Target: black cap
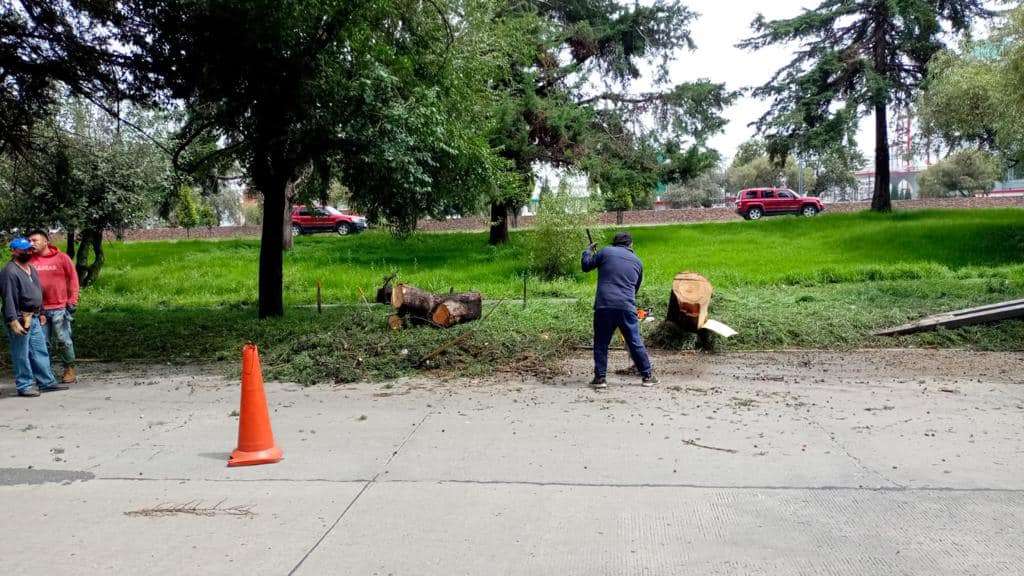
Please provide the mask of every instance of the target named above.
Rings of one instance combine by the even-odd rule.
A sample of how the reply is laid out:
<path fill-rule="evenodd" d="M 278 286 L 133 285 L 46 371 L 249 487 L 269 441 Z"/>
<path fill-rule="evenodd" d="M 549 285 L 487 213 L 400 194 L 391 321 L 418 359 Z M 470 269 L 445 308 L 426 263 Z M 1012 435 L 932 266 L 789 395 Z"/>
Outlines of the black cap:
<path fill-rule="evenodd" d="M 615 246 L 627 246 L 632 244 L 633 240 L 631 235 L 629 232 L 621 231 L 616 233 L 613 239 L 612 244 Z"/>

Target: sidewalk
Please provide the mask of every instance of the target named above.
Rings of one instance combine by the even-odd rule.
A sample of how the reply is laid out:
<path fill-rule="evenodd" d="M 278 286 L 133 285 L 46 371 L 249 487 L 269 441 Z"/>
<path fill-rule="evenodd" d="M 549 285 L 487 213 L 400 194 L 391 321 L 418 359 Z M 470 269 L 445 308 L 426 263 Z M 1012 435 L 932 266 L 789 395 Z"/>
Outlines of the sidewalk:
<path fill-rule="evenodd" d="M 7 528 L 0 574 L 168 574 L 593 575 L 831 574 L 1012 575 L 1024 572 L 1024 354 L 884 351 L 880 352 L 656 356 L 662 385 L 644 390 L 629 377 L 615 376 L 607 393 L 587 390 L 585 358 L 567 364 L 572 374 L 545 382 L 508 375 L 488 380 L 439 382 L 424 380 L 306 388 L 289 384 L 267 384 L 274 433 L 286 457 L 279 464 L 229 469 L 225 465 L 237 435 L 238 384 L 217 375 L 226 367 L 88 366 L 75 389 L 31 399 L 15 398 L 9 374 L 0 374 L 0 523 Z M 612 367 L 627 362 L 618 352 Z"/>

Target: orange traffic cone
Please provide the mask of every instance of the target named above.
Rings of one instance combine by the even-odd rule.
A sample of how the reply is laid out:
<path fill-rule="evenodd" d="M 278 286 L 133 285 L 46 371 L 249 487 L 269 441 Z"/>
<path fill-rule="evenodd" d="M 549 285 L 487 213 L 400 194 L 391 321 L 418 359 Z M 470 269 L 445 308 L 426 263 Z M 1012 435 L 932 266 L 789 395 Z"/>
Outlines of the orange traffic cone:
<path fill-rule="evenodd" d="M 249 344 L 243 347 L 243 357 L 242 382 L 238 443 L 228 462 L 228 467 L 279 462 L 283 455 L 281 450 L 274 442 L 263 385 L 263 379 L 257 346 Z"/>

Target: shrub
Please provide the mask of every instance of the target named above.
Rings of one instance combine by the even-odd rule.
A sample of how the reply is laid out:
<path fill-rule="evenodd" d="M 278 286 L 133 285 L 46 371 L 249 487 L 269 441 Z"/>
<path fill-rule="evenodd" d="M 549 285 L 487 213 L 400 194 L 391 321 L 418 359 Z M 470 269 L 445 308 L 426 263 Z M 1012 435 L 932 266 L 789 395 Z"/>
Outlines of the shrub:
<path fill-rule="evenodd" d="M 538 206 L 530 242 L 530 267 L 534 273 L 545 279 L 551 279 L 573 273 L 578 264 L 579 255 L 587 244 L 585 229 L 593 220 L 586 198 L 573 197 L 568 192 L 565 186 L 561 186 L 557 193 L 546 194 Z"/>
<path fill-rule="evenodd" d="M 998 160 L 990 153 L 982 150 L 964 149 L 931 166 L 919 176 L 920 196 L 924 198 L 938 198 L 950 196 L 972 196 L 977 193 L 986 194 L 992 191 L 995 180 L 999 175 L 1000 166 Z"/>
<path fill-rule="evenodd" d="M 263 219 L 263 207 L 259 204 L 246 204 L 242 206 L 242 211 L 243 221 L 245 225 L 256 226 L 262 225 Z"/>

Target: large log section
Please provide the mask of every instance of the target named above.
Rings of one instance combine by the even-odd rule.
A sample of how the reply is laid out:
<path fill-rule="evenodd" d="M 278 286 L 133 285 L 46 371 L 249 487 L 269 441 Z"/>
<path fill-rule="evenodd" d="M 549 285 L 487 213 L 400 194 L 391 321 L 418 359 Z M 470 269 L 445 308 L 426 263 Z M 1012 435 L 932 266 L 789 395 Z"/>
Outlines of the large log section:
<path fill-rule="evenodd" d="M 482 300 L 480 292 L 451 292 L 444 294 L 436 294 L 405 284 L 396 284 L 391 291 L 391 304 L 396 312 L 389 320 L 389 325 L 395 330 L 403 324 L 403 319 L 408 319 L 413 325 L 428 323 L 438 327 L 449 327 L 454 325 L 479 319 L 482 312 Z"/>
<path fill-rule="evenodd" d="M 707 318 L 708 308 L 713 291 L 710 282 L 699 274 L 688 272 L 680 272 L 674 277 L 666 319 L 678 325 L 687 331 L 696 332 L 704 327 Z"/>

